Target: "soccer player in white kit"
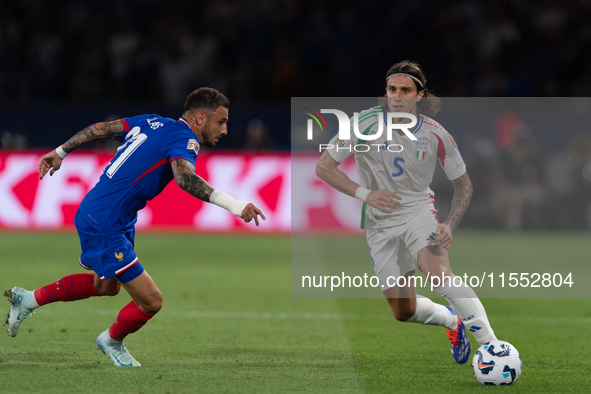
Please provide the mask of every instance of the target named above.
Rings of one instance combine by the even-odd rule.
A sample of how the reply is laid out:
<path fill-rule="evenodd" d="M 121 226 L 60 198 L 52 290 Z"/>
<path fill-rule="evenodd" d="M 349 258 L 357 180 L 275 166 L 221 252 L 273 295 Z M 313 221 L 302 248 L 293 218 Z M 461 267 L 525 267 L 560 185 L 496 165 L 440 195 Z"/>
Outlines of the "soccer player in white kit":
<path fill-rule="evenodd" d="M 379 138 L 369 141 L 358 140 L 353 131 L 353 118 L 351 122 L 351 140 L 339 140 L 337 134 L 330 142 L 331 148 L 324 151 L 316 167 L 316 174 L 331 186 L 343 193 L 362 200 L 362 226 L 365 230 L 375 273 L 380 280 L 382 290 L 397 320 L 446 327 L 454 359 L 462 365 L 469 359 L 471 347 L 464 328 L 469 328 L 480 345 L 496 339 L 483 306 L 473 290 L 452 274 L 447 251 L 452 246 L 452 233 L 467 210 L 472 193 L 472 185 L 454 139 L 439 123 L 417 112 L 417 105 L 424 97 L 431 102 L 422 102 L 438 110 L 439 100 L 425 89 L 426 79 L 419 65 L 411 61 L 403 61 L 392 66 L 386 75 L 386 96 L 383 104 L 359 113 L 359 132 L 369 136 L 377 134 L 381 122 L 384 130 Z M 434 194 L 429 187 L 438 161 L 455 188 L 450 214 L 444 223 L 439 223 L 434 205 Z M 415 260 L 423 273 L 431 278 L 433 286 L 437 286 L 434 277 L 447 279 L 434 290 L 447 300 L 452 307 L 445 307 L 417 294 L 413 280 L 395 282 L 401 276 L 409 277 L 415 273 Z M 392 140 L 386 140 L 387 112 L 401 112 L 416 115 L 417 123 L 410 131 L 418 140 L 412 140 L 400 129 L 392 133 Z M 353 153 L 361 186 L 352 181 L 337 167 Z M 356 143 L 368 145 L 372 148 L 367 152 L 356 151 L 350 147 Z M 408 123 L 412 119 L 401 117 L 392 123 Z"/>

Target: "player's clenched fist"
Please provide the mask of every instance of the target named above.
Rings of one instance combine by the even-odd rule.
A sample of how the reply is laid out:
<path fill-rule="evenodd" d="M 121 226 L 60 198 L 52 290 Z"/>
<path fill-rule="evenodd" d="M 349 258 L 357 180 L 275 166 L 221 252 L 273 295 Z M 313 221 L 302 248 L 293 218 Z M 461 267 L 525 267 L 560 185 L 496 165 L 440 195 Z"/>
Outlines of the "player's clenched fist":
<path fill-rule="evenodd" d="M 370 192 L 365 201 L 369 205 L 382 211 L 387 213 L 391 213 L 393 208 L 394 209 L 401 204 L 398 200 L 401 200 L 401 198 L 396 192 L 385 190 L 375 190 Z"/>
<path fill-rule="evenodd" d="M 452 236 L 452 230 L 450 226 L 444 223 L 440 223 L 435 231 L 435 235 L 434 239 L 438 241 L 443 248 L 448 249 L 451 247 L 453 241 Z"/>
<path fill-rule="evenodd" d="M 258 216 L 260 216 L 263 220 L 267 220 L 262 212 L 262 211 L 251 203 L 248 203 L 242 212 L 241 217 L 246 223 L 250 222 L 253 218 L 255 220 L 256 226 L 259 226 Z"/>

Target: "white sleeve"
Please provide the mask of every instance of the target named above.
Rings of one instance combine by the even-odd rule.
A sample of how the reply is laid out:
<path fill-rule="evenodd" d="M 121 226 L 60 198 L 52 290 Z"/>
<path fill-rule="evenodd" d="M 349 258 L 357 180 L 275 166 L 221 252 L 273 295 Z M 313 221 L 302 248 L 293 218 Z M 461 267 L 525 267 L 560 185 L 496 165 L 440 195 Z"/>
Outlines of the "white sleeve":
<path fill-rule="evenodd" d="M 456 143 L 452 136 L 446 131 L 442 129 L 436 135 L 438 142 L 437 154 L 441 165 L 449 180 L 454 180 L 463 175 L 466 171 L 466 166 L 457 147 Z"/>
<path fill-rule="evenodd" d="M 351 139 L 347 140 L 338 139 L 338 133 L 329 141 L 329 147 L 327 150 L 331 157 L 339 164 L 343 162 L 350 156 L 354 153 L 354 151 L 351 143 Z"/>

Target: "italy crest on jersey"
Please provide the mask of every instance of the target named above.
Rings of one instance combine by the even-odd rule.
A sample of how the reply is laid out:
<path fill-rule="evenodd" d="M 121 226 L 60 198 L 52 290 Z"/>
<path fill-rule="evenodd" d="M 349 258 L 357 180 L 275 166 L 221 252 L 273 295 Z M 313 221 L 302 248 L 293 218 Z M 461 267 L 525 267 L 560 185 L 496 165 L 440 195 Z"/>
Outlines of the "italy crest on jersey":
<path fill-rule="evenodd" d="M 426 156 L 427 150 L 428 145 L 427 142 L 417 141 L 416 144 L 416 152 L 415 156 L 418 161 L 422 161 Z"/>

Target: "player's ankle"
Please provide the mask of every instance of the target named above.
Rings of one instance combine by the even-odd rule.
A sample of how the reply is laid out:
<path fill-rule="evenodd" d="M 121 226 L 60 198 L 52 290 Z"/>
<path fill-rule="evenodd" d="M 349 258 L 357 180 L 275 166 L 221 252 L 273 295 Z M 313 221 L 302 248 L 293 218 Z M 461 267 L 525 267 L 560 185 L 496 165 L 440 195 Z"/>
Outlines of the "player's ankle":
<path fill-rule="evenodd" d="M 112 346 L 123 343 L 122 342 L 116 339 L 114 339 L 111 335 L 110 330 L 107 330 L 106 333 L 106 339 L 107 345 Z"/>
<path fill-rule="evenodd" d="M 450 323 L 447 327 L 446 325 L 446 329 L 450 331 L 454 331 L 457 330 L 458 326 L 459 326 L 457 317 L 455 316 L 454 315 L 453 323 Z"/>
<path fill-rule="evenodd" d="M 35 297 L 35 295 L 33 291 L 32 293 L 29 304 L 27 307 L 32 310 L 37 308 L 40 306 Z"/>

